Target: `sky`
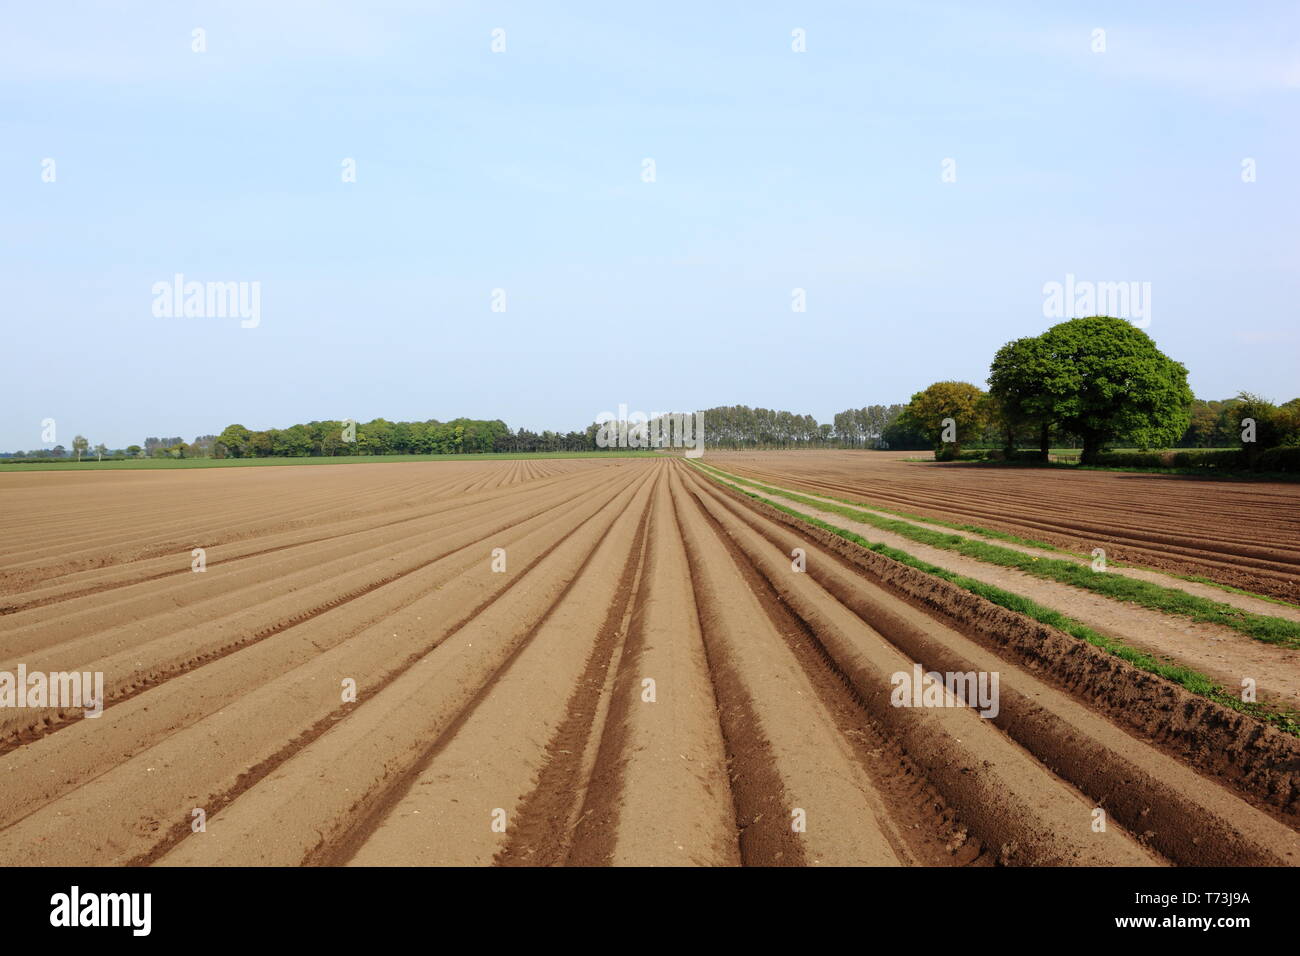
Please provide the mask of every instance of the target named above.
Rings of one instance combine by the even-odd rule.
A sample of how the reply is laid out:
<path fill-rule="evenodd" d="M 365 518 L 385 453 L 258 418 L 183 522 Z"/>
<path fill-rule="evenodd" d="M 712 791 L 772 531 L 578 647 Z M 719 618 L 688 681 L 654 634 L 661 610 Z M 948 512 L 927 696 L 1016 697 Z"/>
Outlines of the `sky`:
<path fill-rule="evenodd" d="M 691 410 L 733 404 L 781 408 L 827 420 L 844 408 L 900 402 L 937 379 L 984 383 L 996 348 L 1059 321 L 1043 313 L 1048 282 L 1133 282 L 1150 290 L 1148 335 L 1183 365 L 1199 398 L 1225 398 L 1245 389 L 1281 402 L 1300 395 L 1300 5 L 1289 3 L 791 3 L 259 2 L 8 5 L 0 29 L 0 311 L 5 343 L 0 392 L 0 449 L 38 449 L 47 417 L 66 447 L 76 432 L 115 448 L 156 436 L 217 434 L 231 422 L 262 429 L 318 419 L 503 418 L 511 427 L 580 429 L 605 410 Z M 161 315 L 155 285 L 190 281 L 258 283 L 257 325 L 224 315 Z"/>

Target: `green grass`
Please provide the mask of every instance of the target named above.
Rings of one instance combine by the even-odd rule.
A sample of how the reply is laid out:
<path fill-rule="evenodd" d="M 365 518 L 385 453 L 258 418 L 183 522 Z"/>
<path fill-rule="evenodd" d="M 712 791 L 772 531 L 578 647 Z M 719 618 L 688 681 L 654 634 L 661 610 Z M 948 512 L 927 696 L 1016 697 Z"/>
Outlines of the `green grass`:
<path fill-rule="evenodd" d="M 1086 641 L 1142 670 L 1159 676 L 1183 687 L 1190 692 L 1267 723 L 1291 735 L 1300 736 L 1300 712 L 1257 703 L 1243 702 L 1208 676 L 1186 666 L 1163 661 L 1148 653 L 1091 629 L 1082 623 L 1025 597 L 927 563 L 901 550 L 879 543 L 873 544 L 861 536 L 752 492 L 740 489 L 743 493 L 807 524 L 830 532 L 863 548 L 940 578 L 1009 610 L 1014 611 L 1078 639 Z M 720 476 L 706 471 L 706 476 L 720 484 L 726 483 Z"/>
<path fill-rule="evenodd" d="M 831 512 L 926 545 L 964 555 L 988 564 L 1015 569 L 1037 577 L 1070 585 L 1120 601 L 1202 622 L 1228 627 L 1262 642 L 1293 649 L 1300 648 L 1300 622 L 1249 612 L 1179 590 L 1123 576 L 1096 572 L 1090 566 L 1060 559 L 1036 557 L 984 542 L 919 527 L 901 520 L 886 518 L 844 505 L 830 504 L 778 488 L 727 475 L 727 479 L 827 512 Z"/>
<path fill-rule="evenodd" d="M 97 461 L 92 459 L 82 461 L 25 463 L 21 460 L 9 459 L 0 463 L 0 472 L 114 470 L 134 470 L 348 464 L 470 460 L 475 461 L 552 459 L 658 457 L 658 451 L 617 450 L 615 451 L 452 454 L 327 456 L 309 457 L 276 457 L 233 459 L 160 459 L 150 458 Z"/>

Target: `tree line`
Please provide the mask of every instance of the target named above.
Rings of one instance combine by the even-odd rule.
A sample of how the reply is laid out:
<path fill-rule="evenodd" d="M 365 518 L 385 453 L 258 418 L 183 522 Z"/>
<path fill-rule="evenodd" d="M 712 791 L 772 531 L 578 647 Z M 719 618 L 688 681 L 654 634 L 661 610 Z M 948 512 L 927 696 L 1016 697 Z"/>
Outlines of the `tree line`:
<path fill-rule="evenodd" d="M 451 454 L 488 452 L 505 449 L 497 445 L 511 434 L 504 422 L 459 418 L 452 421 L 394 422 L 378 418 L 364 424 L 348 421 L 326 420 L 264 430 L 251 430 L 238 423 L 227 426 L 217 438 L 215 450 L 217 457 L 247 458 L 411 454 Z"/>
<path fill-rule="evenodd" d="M 93 453 L 100 460 L 106 457 L 111 459 L 134 458 L 213 458 L 217 436 L 213 435 L 198 436 L 191 443 L 178 436 L 166 438 L 148 437 L 143 444 L 131 444 L 124 448 L 110 449 L 101 442 L 92 447 L 83 435 L 77 435 L 73 438 L 71 451 L 60 443 L 47 449 L 20 450 L 4 454 L 3 457 L 14 459 L 62 459 L 75 456 L 78 461 L 84 454 Z"/>
<path fill-rule="evenodd" d="M 393 422 L 381 418 L 366 422 L 327 420 L 258 431 L 233 423 L 216 436 L 213 452 L 214 457 L 265 457 L 544 452 L 558 451 L 593 452 L 605 450 L 598 445 L 599 424 L 592 423 L 582 430 L 536 432 L 523 428 L 512 430 L 502 421 L 460 418 L 447 422 Z M 811 415 L 741 405 L 712 407 L 701 412 L 707 447 L 740 449 L 821 447 L 904 448 L 928 448 L 928 438 L 911 423 L 900 420 L 905 406 L 898 404 L 847 410 L 836 415 L 834 423 L 820 423 Z"/>
<path fill-rule="evenodd" d="M 535 432 L 525 428 L 511 429 L 502 421 L 459 418 L 452 421 L 396 422 L 378 418 L 368 422 L 325 420 L 259 430 L 232 423 L 218 435 L 199 436 L 189 443 L 179 437 L 147 438 L 144 443 L 111 450 L 96 446 L 105 458 L 238 458 L 426 454 L 553 452 L 593 452 L 605 450 L 596 443 L 600 426 L 594 422 L 582 430 Z M 907 406 L 895 404 L 851 409 L 835 414 L 833 423 L 820 423 L 811 415 L 742 405 L 713 407 L 702 412 L 706 446 L 728 449 L 860 448 L 928 449 L 930 440 L 901 414 Z M 60 459 L 73 455 L 60 444 L 51 449 L 12 452 L 5 458 Z"/>
<path fill-rule="evenodd" d="M 1082 461 L 1094 464 L 1105 449 L 1119 442 L 1143 448 L 1241 448 L 1251 463 L 1257 450 L 1300 445 L 1300 397 L 1278 406 L 1247 392 L 1226 400 L 1198 400 L 1191 395 L 1185 367 L 1162 353 L 1142 330 L 1119 318 L 1099 316 L 1068 320 L 1035 337 L 1018 338 L 1000 348 L 991 361 L 987 392 L 970 382 L 940 381 L 913 395 L 909 403 L 845 409 L 823 424 L 808 414 L 742 405 L 720 406 L 701 411 L 706 447 L 728 449 L 818 448 L 822 447 L 915 450 L 933 448 L 940 459 L 959 457 L 964 447 L 1000 448 L 1010 457 L 1030 446 L 1045 460 L 1053 444 L 1082 448 Z M 394 421 L 378 418 L 369 421 L 325 420 L 255 431 L 237 423 L 187 444 L 180 437 L 156 438 L 111 453 L 100 443 L 93 450 L 100 457 L 232 458 L 600 451 L 598 423 L 569 432 L 512 430 L 502 420 Z M 62 447 L 12 453 L 11 458 L 64 458 L 70 454 Z M 72 442 L 78 461 L 91 447 L 80 434 Z"/>

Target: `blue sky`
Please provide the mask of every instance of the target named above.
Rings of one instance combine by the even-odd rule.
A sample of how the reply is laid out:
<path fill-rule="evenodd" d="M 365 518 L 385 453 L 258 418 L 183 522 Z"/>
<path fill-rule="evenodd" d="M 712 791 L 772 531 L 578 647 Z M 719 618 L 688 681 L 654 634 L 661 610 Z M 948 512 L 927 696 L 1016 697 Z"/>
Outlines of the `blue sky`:
<path fill-rule="evenodd" d="M 1300 109 L 1300 7 L 1293 3 L 1066 4 L 826 3 L 234 3 L 13 4 L 0 34 L 0 286 L 6 348 L 0 449 L 40 447 L 41 419 L 55 417 L 63 445 L 77 432 L 114 447 L 156 436 L 215 433 L 234 421 L 257 429 L 322 418 L 502 418 L 514 427 L 579 429 L 605 409 L 683 410 L 739 403 L 811 413 L 824 422 L 844 408 L 903 400 L 936 379 L 984 381 L 993 352 L 1008 339 L 1044 330 L 1043 283 L 1066 279 L 1151 282 L 1151 336 L 1186 367 L 1198 397 L 1226 397 L 1245 387 L 1282 402 L 1300 394 Z M 151 287 L 178 272 L 190 280 L 261 282 L 261 324 L 245 330 L 236 318 L 156 318 Z M 806 289 L 807 312 L 791 312 L 791 289 Z M 342 182 L 343 159 L 356 159 L 357 182 Z M 507 312 L 490 311 L 495 288 L 506 290 Z M 791 51 L 793 29 L 806 30 L 806 53 Z M 941 182 L 943 159 L 956 160 L 956 182 Z M 191 51 L 193 29 L 205 30 L 206 53 Z M 1242 183 L 1244 158 L 1256 161 L 1257 181 Z M 656 182 L 642 182 L 643 159 L 655 160 Z M 44 158 L 55 159 L 55 182 L 41 181 Z M 505 30 L 505 53 L 490 50 L 495 28 Z M 1092 52 L 1095 28 L 1105 30 L 1105 53 Z"/>

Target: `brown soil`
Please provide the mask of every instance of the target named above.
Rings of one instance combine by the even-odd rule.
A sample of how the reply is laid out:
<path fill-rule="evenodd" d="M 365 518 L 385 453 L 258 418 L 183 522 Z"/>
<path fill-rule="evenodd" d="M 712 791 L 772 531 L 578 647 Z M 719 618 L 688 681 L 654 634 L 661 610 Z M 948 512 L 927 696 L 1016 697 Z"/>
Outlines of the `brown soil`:
<path fill-rule="evenodd" d="M 678 460 L 592 459 L 6 476 L 0 582 L 10 613 L 0 617 L 0 668 L 103 670 L 110 703 L 97 720 L 57 711 L 0 710 L 0 864 L 992 865 L 1297 864 L 1297 742 L 924 575 L 809 530 L 708 481 Z M 1000 714 L 987 720 L 967 706 L 891 707 L 891 676 L 913 667 L 1000 673 Z M 208 548 L 206 573 L 190 571 L 191 548 Z M 506 572 L 492 571 L 492 549 L 506 549 Z M 806 549 L 806 572 L 792 569 L 792 548 Z M 355 681 L 356 702 L 342 700 L 343 681 Z M 192 827 L 196 807 L 206 812 L 206 829 Z"/>

